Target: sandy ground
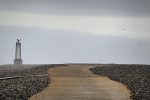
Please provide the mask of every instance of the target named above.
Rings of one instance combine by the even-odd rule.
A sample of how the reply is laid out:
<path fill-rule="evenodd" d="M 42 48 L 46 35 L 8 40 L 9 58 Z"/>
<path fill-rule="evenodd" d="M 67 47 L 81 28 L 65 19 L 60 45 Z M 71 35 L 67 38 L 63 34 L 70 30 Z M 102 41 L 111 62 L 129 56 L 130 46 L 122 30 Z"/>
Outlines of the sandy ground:
<path fill-rule="evenodd" d="M 89 69 L 91 66 L 80 65 L 74 66 L 76 65 L 69 65 L 71 66 L 64 67 L 62 66 L 49 69 L 49 77 L 51 78 L 52 82 L 46 89 L 30 98 L 29 100 L 130 100 L 130 91 L 122 84 L 111 80 L 105 77 L 97 76 L 93 74 L 92 73 Z"/>

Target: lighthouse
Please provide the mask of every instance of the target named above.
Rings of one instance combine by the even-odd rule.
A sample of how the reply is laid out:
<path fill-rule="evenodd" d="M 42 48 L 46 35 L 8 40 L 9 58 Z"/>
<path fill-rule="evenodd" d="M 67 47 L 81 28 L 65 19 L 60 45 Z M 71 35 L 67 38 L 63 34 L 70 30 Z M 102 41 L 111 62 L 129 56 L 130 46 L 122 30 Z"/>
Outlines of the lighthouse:
<path fill-rule="evenodd" d="M 14 64 L 17 65 L 21 65 L 22 64 L 21 53 L 21 42 L 20 44 L 21 39 L 17 39 L 16 45 L 15 56 Z"/>

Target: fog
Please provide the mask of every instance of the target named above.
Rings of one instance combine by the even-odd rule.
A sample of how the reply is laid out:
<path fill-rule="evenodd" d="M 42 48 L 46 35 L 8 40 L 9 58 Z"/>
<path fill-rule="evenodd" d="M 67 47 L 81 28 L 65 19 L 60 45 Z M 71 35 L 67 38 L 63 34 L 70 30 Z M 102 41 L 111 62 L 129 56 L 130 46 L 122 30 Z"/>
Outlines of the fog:
<path fill-rule="evenodd" d="M 149 64 L 150 56 L 150 33 L 150 6 L 149 8 L 150 0 L 87 0 L 34 0 L 27 1 L 19 0 L 6 0 L 4 1 L 0 1 L 0 54 L 0 64 L 12 64 L 15 57 L 15 43 L 17 38 L 21 38 L 22 48 L 22 58 L 24 64 L 40 64 L 63 63 L 116 63 L 139 64 Z"/>

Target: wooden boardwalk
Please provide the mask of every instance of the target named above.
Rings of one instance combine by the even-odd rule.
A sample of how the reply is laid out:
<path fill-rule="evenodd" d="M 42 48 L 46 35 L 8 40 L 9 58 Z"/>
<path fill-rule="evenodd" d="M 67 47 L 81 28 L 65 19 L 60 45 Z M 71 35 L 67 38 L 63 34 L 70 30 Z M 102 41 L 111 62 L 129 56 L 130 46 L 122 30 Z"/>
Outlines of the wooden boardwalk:
<path fill-rule="evenodd" d="M 87 66 L 83 65 L 71 66 L 72 65 L 65 67 L 57 67 L 49 69 L 49 77 L 51 78 L 52 82 L 46 89 L 30 98 L 29 100 L 130 100 L 130 91 L 122 84 L 111 80 L 105 77 L 97 76 L 91 73 L 92 72 L 88 69 L 92 66 Z"/>

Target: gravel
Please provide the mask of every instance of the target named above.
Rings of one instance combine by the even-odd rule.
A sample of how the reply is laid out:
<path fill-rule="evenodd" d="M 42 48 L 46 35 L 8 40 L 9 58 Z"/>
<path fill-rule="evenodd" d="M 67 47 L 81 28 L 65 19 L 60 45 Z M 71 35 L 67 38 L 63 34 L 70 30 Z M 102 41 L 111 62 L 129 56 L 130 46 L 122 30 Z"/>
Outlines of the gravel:
<path fill-rule="evenodd" d="M 125 65 L 121 64 L 119 65 L 113 64 L 109 64 L 111 65 L 99 65 L 95 67 L 90 69 L 93 73 L 97 75 L 106 76 L 113 80 L 118 81 L 126 85 L 131 91 L 131 99 L 136 100 L 150 100 L 150 65 Z"/>
<path fill-rule="evenodd" d="M 50 84 L 50 80 L 48 76 L 47 69 L 50 68 L 57 66 L 58 65 L 22 65 L 18 66 L 12 65 L 1 65 L 0 68 L 0 100 L 26 100 L 35 94 L 41 91 L 45 88 Z"/>

